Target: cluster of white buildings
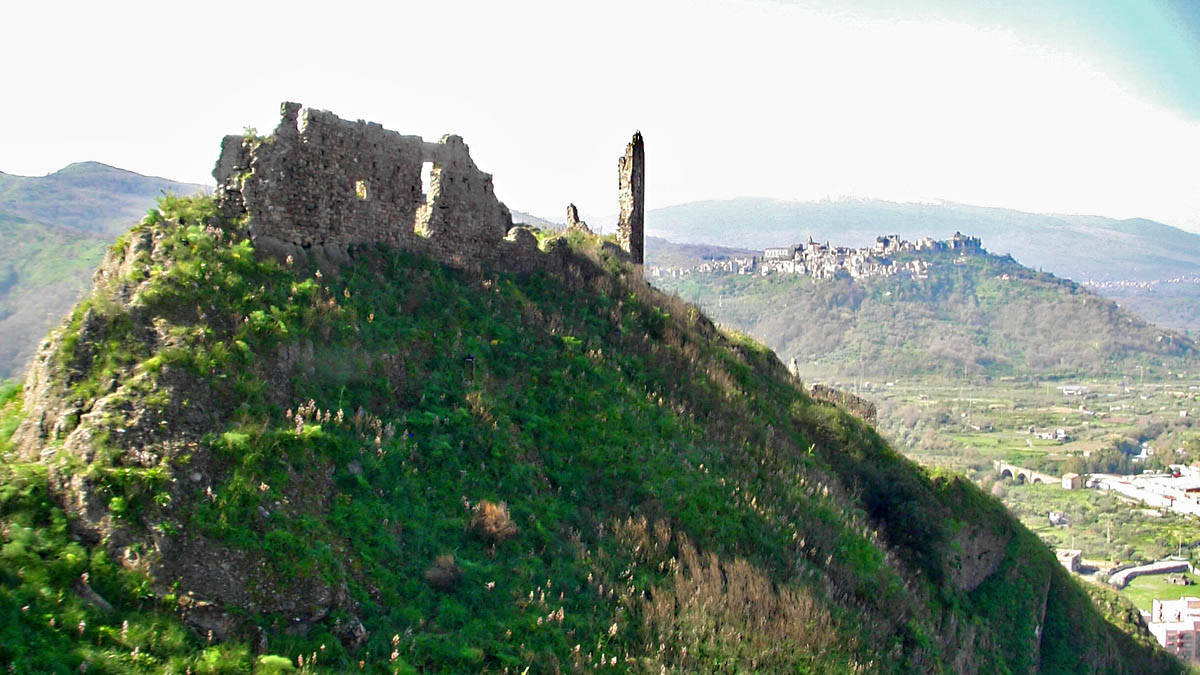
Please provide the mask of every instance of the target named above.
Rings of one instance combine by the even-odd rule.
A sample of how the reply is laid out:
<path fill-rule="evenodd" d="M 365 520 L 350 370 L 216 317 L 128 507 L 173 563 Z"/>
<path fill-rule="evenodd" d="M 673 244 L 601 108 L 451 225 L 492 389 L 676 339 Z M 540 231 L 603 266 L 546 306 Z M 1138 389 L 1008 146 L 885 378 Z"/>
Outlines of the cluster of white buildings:
<path fill-rule="evenodd" d="M 709 261 L 689 267 L 649 267 L 646 275 L 652 278 L 679 278 L 699 274 L 799 274 L 821 279 L 832 279 L 844 275 L 854 278 L 897 276 L 920 279 L 927 278 L 930 264 L 927 260 L 918 259 L 903 261 L 895 261 L 890 257 L 898 254 L 942 251 L 955 252 L 964 255 L 984 252 L 980 239 L 956 233 L 951 239 L 940 242 L 926 236 L 914 242 L 901 239 L 898 234 L 878 237 L 874 246 L 861 248 L 839 247 L 810 240 L 805 244 L 765 249 L 761 256 L 756 256 Z"/>
<path fill-rule="evenodd" d="M 1200 475 L 1182 465 L 1172 466 L 1172 473 L 1146 473 L 1139 475 L 1126 476 L 1106 474 L 1093 474 L 1092 478 L 1098 488 L 1111 491 L 1142 502 L 1151 507 L 1164 508 L 1183 514 L 1200 515 Z"/>

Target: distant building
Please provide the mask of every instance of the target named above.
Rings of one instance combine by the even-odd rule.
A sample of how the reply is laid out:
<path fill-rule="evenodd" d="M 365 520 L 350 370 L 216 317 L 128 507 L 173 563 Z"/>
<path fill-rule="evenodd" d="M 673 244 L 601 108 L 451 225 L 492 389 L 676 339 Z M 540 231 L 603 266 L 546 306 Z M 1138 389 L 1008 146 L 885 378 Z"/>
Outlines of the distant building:
<path fill-rule="evenodd" d="M 768 261 L 773 260 L 793 260 L 795 252 L 795 247 L 775 247 L 775 248 L 766 248 L 763 253 L 763 259 Z"/>
<path fill-rule="evenodd" d="M 1080 568 L 1080 563 L 1083 551 L 1075 549 L 1056 549 L 1056 556 L 1059 562 L 1070 572 L 1078 572 Z"/>
<path fill-rule="evenodd" d="M 1067 473 L 1062 476 L 1062 488 L 1066 490 L 1077 490 L 1082 488 L 1083 484 L 1082 477 L 1076 473 Z"/>
<path fill-rule="evenodd" d="M 1200 652 L 1197 648 L 1197 633 L 1200 629 L 1200 598 L 1192 597 L 1182 597 L 1177 600 L 1153 600 L 1148 625 L 1150 631 L 1166 650 L 1189 662 L 1200 662 Z"/>
<path fill-rule="evenodd" d="M 1077 385 L 1065 385 L 1060 388 L 1065 396 L 1083 396 L 1088 394 L 1089 390 L 1087 386 Z"/>

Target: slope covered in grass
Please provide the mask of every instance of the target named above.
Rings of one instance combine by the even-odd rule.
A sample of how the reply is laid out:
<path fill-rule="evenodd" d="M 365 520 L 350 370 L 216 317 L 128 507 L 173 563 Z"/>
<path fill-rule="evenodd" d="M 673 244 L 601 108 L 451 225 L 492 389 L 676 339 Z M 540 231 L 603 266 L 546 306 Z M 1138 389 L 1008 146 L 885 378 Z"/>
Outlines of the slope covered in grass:
<path fill-rule="evenodd" d="M 17 427 L 4 463 L 21 493 L 3 497 L 4 552 L 0 559 L 0 610 L 39 596 L 38 621 L 0 623 L 0 644 L 53 644 L 55 648 L 0 654 L 26 670 L 87 662 L 93 669 L 248 669 L 258 660 L 324 669 L 551 672 L 565 670 L 878 672 L 1177 671 L 1132 623 L 1127 634 L 1106 621 L 1040 542 L 975 487 L 955 476 L 930 476 L 889 448 L 873 430 L 838 408 L 811 400 L 763 345 L 718 330 L 697 310 L 649 288 L 601 241 L 572 234 L 565 273 L 519 276 L 454 270 L 415 255 L 381 248 L 358 249 L 350 266 L 330 271 L 257 257 L 236 223 L 217 223 L 209 200 L 168 200 L 109 251 L 92 294 L 51 338 L 5 418 Z M 121 627 L 125 617 L 165 622 L 168 642 L 144 648 Z M 30 556 L 67 561 L 36 583 L 24 572 Z M 113 611 L 89 605 L 76 581 L 86 571 Z"/>

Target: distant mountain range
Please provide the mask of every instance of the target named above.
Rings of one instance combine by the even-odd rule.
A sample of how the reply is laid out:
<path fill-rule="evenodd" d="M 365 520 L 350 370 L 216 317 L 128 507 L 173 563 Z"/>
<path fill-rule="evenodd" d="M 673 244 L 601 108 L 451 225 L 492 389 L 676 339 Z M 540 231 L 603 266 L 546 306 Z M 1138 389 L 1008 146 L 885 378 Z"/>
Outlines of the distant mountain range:
<path fill-rule="evenodd" d="M 146 176 L 94 162 L 74 163 L 52 174 L 36 178 L 0 173 L 0 377 L 17 377 L 42 338 L 86 290 L 93 269 L 101 259 L 104 247 L 140 219 L 162 193 L 191 194 L 210 190 L 205 186 Z"/>
<path fill-rule="evenodd" d="M 1200 236 L 1148 219 L 1120 220 L 1095 216 L 1032 214 L 1014 210 L 947 203 L 900 203 L 872 200 L 843 200 L 808 202 L 783 201 L 763 198 L 740 198 L 728 200 L 695 202 L 649 211 L 646 218 L 648 234 L 680 243 L 721 245 L 746 249 L 759 249 L 814 239 L 847 246 L 864 246 L 882 234 L 898 234 L 910 240 L 925 236 L 943 240 L 958 231 L 982 238 L 984 246 L 993 253 L 1012 255 L 1020 264 L 1082 283 L 1120 281 L 1160 281 L 1195 275 L 1200 268 Z M 1200 328 L 1200 283 L 1183 283 L 1164 288 L 1099 289 L 1102 293 L 1153 322 L 1180 330 Z"/>
<path fill-rule="evenodd" d="M 71 164 L 56 172 L 40 177 L 17 176 L 0 172 L 0 211 L 55 228 L 89 234 L 99 234 L 112 238 L 124 232 L 154 204 L 158 196 L 168 193 L 187 195 L 212 190 L 209 186 L 179 182 L 157 177 L 150 177 L 96 162 L 81 162 Z"/>

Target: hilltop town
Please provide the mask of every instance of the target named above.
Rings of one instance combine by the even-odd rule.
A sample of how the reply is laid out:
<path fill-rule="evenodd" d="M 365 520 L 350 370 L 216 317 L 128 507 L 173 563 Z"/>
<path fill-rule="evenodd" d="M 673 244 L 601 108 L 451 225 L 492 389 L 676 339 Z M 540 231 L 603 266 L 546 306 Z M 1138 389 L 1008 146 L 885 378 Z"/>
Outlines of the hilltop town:
<path fill-rule="evenodd" d="M 844 247 L 815 242 L 810 238 L 807 243 L 782 247 L 767 248 L 758 256 L 732 257 L 711 260 L 692 266 L 653 266 L 646 269 L 647 278 L 670 279 L 684 278 L 695 274 L 730 274 L 751 275 L 792 274 L 807 275 L 818 279 L 884 277 L 926 279 L 931 262 L 921 258 L 902 260 L 893 259 L 896 255 L 943 252 L 956 253 L 963 256 L 986 254 L 980 239 L 956 232 L 951 239 L 939 241 L 926 236 L 912 242 L 894 234 L 877 237 L 875 245 L 860 248 Z"/>

